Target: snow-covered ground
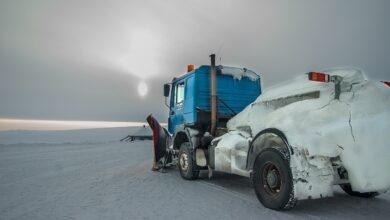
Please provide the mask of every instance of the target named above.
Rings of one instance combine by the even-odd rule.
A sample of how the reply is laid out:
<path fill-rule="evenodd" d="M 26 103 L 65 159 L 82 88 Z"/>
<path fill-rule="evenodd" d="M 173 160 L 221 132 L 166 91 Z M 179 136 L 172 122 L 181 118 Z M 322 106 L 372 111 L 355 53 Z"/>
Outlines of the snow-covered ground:
<path fill-rule="evenodd" d="M 89 130 L 54 132 L 30 132 L 24 131 L 0 132 L 0 219 L 134 219 L 388 219 L 388 212 L 390 208 L 390 192 L 373 199 L 355 198 L 347 195 L 338 189 L 332 198 L 302 201 L 291 211 L 277 212 L 263 207 L 257 200 L 249 179 L 233 175 L 218 173 L 209 180 L 204 172 L 198 181 L 186 181 L 181 178 L 176 168 L 169 169 L 167 173 L 154 172 L 150 171 L 152 158 L 152 141 L 119 142 L 117 138 L 127 134 L 130 130 L 114 129 L 93 129 Z M 27 134 L 34 138 L 29 141 Z"/>
<path fill-rule="evenodd" d="M 142 127 L 118 127 L 116 128 L 97 128 L 91 129 L 69 130 L 40 131 L 28 130 L 18 130 L 0 131 L 0 144 L 14 145 L 17 144 L 72 144 L 81 143 L 85 144 L 116 142 L 127 136 L 127 135 L 137 133 Z"/>

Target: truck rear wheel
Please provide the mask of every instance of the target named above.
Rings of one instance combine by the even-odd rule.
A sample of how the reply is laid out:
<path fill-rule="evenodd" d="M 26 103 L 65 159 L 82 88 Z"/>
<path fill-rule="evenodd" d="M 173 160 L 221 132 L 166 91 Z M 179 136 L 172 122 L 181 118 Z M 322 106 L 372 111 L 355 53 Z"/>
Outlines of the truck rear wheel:
<path fill-rule="evenodd" d="M 377 192 L 367 192 L 363 193 L 355 191 L 353 191 L 350 184 L 340 184 L 340 186 L 343 190 L 343 191 L 352 196 L 366 198 L 372 198 L 377 196 L 380 194 Z"/>
<path fill-rule="evenodd" d="M 286 157 L 280 150 L 274 148 L 266 149 L 258 155 L 255 161 L 253 172 L 253 182 L 255 191 L 258 199 L 265 207 L 276 210 L 289 209 L 295 206 L 296 202 L 294 198 L 292 176 L 288 159 Z"/>
<path fill-rule="evenodd" d="M 178 165 L 180 173 L 183 179 L 190 180 L 194 180 L 198 178 L 199 174 L 199 170 L 195 170 L 194 167 L 193 155 L 191 154 L 189 142 L 186 142 L 182 143 L 180 148 L 178 157 L 179 161 Z"/>

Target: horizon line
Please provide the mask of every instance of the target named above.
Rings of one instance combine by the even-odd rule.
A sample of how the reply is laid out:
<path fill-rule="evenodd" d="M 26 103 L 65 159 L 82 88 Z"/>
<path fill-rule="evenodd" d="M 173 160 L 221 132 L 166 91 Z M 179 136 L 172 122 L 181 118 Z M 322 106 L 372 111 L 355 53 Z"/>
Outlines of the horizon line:
<path fill-rule="evenodd" d="M 19 130 L 71 130 L 80 129 L 103 128 L 126 127 L 133 127 L 148 126 L 147 122 L 135 122 L 107 121 L 75 120 L 56 120 L 34 119 L 20 119 L 4 118 L 0 118 L 0 131 Z M 167 123 L 160 123 L 164 126 Z"/>

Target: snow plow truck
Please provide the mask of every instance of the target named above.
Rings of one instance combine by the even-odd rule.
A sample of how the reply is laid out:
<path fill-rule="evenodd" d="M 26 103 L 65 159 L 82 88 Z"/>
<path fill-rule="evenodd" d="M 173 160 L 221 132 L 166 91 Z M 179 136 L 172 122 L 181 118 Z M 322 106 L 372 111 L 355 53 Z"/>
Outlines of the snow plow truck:
<path fill-rule="evenodd" d="M 196 180 L 202 170 L 208 171 L 210 178 L 214 171 L 229 173 L 251 178 L 257 198 L 265 207 L 276 210 L 289 209 L 295 206 L 299 200 L 323 198 L 333 196 L 333 186 L 338 185 L 349 195 L 361 197 L 374 197 L 387 191 L 390 187 L 390 108 L 390 91 L 389 82 L 377 82 L 368 80 L 363 71 L 351 68 L 340 68 L 302 74 L 293 80 L 270 88 L 263 92 L 259 75 L 248 69 L 215 65 L 215 55 L 211 54 L 211 65 L 204 65 L 195 69 L 193 65 L 189 65 L 187 73 L 164 85 L 164 95 L 169 108 L 168 129 L 163 128 L 151 115 L 146 118 L 153 131 L 154 157 L 158 170 L 176 164 L 182 178 L 186 180 Z"/>

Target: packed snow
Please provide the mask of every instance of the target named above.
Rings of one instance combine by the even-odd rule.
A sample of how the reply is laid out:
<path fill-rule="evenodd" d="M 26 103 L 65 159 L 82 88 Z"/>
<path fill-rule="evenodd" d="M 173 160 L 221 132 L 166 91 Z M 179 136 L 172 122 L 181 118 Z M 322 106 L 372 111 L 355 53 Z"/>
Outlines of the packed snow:
<path fill-rule="evenodd" d="M 241 77 L 246 77 L 252 80 L 253 81 L 255 81 L 259 79 L 259 75 L 257 75 L 254 71 L 246 69 L 246 68 L 231 67 L 225 66 L 218 66 L 218 67 L 221 71 L 222 74 L 230 75 L 233 76 L 234 79 L 240 80 L 243 78 Z"/>
<path fill-rule="evenodd" d="M 7 139 L 7 143 L 0 143 L 0 220 L 17 219 L 133 219 L 288 219 L 387 219 L 390 205 L 390 193 L 384 194 L 374 199 L 364 199 L 348 196 L 336 187 L 335 197 L 312 201 L 303 201 L 294 209 L 287 212 L 278 212 L 265 208 L 258 202 L 249 178 L 220 173 L 215 173 L 211 179 L 207 179 L 207 173 L 201 173 L 201 178 L 196 181 L 186 181 L 181 178 L 177 168 L 170 168 L 167 173 L 150 171 L 152 164 L 152 141 L 120 142 L 114 136 L 123 137 L 119 129 L 102 129 L 98 132 L 93 129 L 63 132 L 35 131 L 34 135 L 42 137 L 29 142 L 25 135 L 27 131 L 0 132 L 1 140 Z M 85 135 L 90 137 L 105 136 L 92 144 L 87 137 L 84 144 L 81 136 Z M 17 139 L 17 133 L 21 133 L 18 138 L 24 137 L 23 143 Z M 50 136 L 62 139 L 55 143 Z M 42 143 L 48 139 L 50 143 Z"/>
<path fill-rule="evenodd" d="M 304 179 L 308 181 L 304 183 L 299 181 L 293 186 L 296 197 L 300 199 L 325 197 L 333 195 L 332 184 L 335 180 L 334 171 L 331 165 L 331 159 L 341 160 L 342 165 L 348 172 L 350 182 L 353 190 L 363 192 L 375 191 L 384 192 L 390 188 L 390 172 L 386 172 L 390 165 L 390 89 L 382 83 L 369 81 L 361 70 L 355 69 L 344 69 L 340 68 L 324 71 L 329 74 L 342 76 L 340 100 L 335 99 L 335 87 L 333 83 L 325 83 L 309 81 L 306 75 L 301 75 L 294 80 L 274 87 L 267 90 L 254 102 L 228 122 L 228 129 L 232 131 L 240 131 L 241 127 L 250 127 L 252 134 L 256 134 L 266 128 L 276 128 L 282 131 L 286 136 L 295 153 L 291 160 L 291 167 L 295 180 Z M 242 138 L 233 132 L 226 135 L 234 136 L 238 139 Z"/>
<path fill-rule="evenodd" d="M 245 171 L 247 158 L 247 154 L 249 146 L 249 142 L 248 141 L 249 135 L 243 136 L 244 133 L 232 132 L 229 134 L 223 136 L 213 141 L 218 141 L 217 147 L 215 149 L 215 169 L 219 171 L 236 174 L 243 176 L 249 177 L 251 173 Z"/>

